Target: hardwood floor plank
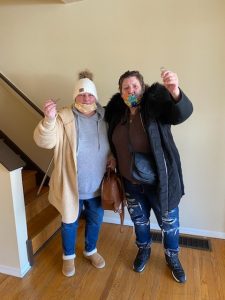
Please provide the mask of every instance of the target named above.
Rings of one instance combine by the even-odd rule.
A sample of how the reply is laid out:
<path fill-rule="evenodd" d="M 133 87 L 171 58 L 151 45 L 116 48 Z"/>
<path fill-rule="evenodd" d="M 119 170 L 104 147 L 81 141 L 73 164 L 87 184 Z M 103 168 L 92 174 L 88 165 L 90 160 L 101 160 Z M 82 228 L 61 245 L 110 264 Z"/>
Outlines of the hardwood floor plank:
<path fill-rule="evenodd" d="M 212 251 L 205 251 L 182 247 L 180 255 L 181 260 L 187 275 L 187 282 L 183 284 L 176 283 L 173 279 L 170 271 L 165 261 L 162 244 L 158 243 L 152 244 L 152 252 L 150 260 L 143 273 L 137 273 L 132 270 L 132 264 L 137 252 L 137 248 L 135 244 L 135 236 L 133 232 L 132 227 L 124 226 L 124 232 L 120 234 L 119 225 L 109 224 L 103 224 L 97 248 L 106 261 L 106 267 L 102 269 L 96 269 L 83 257 L 84 241 L 84 223 L 82 220 L 78 230 L 77 255 L 75 262 L 76 268 L 76 272 L 75 276 L 68 278 L 61 273 L 62 263 L 61 237 L 58 231 L 51 239 L 35 256 L 35 261 L 34 265 L 27 275 L 23 279 L 0 274 L 0 300 L 22 300 L 33 299 L 44 300 L 52 299 L 107 300 L 181 300 L 220 300 L 225 299 L 225 289 L 224 285 L 225 277 L 225 240 L 212 239 Z"/>

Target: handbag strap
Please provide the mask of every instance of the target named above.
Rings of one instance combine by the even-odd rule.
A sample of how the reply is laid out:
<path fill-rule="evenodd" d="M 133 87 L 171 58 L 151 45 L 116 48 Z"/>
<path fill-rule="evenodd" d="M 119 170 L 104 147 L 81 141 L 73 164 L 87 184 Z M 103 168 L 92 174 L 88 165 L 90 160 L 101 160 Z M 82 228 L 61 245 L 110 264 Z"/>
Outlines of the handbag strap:
<path fill-rule="evenodd" d="M 121 206 L 121 210 L 119 211 L 120 219 L 120 232 L 123 232 L 123 228 L 124 222 L 125 213 L 126 199 L 125 192 L 123 184 L 123 181 L 120 175 L 118 175 L 119 184 L 121 189 L 122 199 Z"/>

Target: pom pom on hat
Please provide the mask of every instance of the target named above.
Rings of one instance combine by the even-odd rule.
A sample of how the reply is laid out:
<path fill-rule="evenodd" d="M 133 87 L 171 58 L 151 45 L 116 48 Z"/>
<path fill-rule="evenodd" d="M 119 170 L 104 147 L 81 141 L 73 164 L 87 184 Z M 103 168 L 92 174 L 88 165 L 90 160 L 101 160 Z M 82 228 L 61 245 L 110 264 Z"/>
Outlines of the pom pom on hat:
<path fill-rule="evenodd" d="M 76 97 L 81 94 L 86 93 L 92 94 L 96 99 L 96 102 L 98 99 L 96 87 L 93 81 L 93 75 L 90 71 L 86 70 L 81 72 L 78 75 L 79 80 L 77 81 L 75 85 L 75 89 L 73 95 L 73 97 L 74 101 Z"/>

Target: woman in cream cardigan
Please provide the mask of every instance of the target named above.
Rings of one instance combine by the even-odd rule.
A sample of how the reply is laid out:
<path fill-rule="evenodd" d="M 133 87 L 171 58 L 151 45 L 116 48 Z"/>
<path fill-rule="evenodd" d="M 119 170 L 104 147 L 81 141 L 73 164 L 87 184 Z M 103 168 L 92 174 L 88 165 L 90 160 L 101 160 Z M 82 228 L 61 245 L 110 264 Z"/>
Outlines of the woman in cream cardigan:
<path fill-rule="evenodd" d="M 44 105 L 44 111 L 45 117 L 37 126 L 34 132 L 34 139 L 37 145 L 43 148 L 50 149 L 54 148 L 54 168 L 50 180 L 49 202 L 55 206 L 62 216 L 62 230 L 63 264 L 62 271 L 64 275 L 69 277 L 75 275 L 75 269 L 74 260 L 76 256 L 76 244 L 78 221 L 80 214 L 83 208 L 86 220 L 85 231 L 85 248 L 83 254 L 96 268 L 102 268 L 106 265 L 103 258 L 97 251 L 96 246 L 100 229 L 103 219 L 103 210 L 101 206 L 100 193 L 100 186 L 107 164 L 113 163 L 113 159 L 110 156 L 106 124 L 104 120 L 104 110 L 98 102 L 97 91 L 90 72 L 84 71 L 79 74 L 79 79 L 75 85 L 74 96 L 74 104 L 70 107 L 64 108 L 57 112 L 56 104 L 54 100 L 47 100 Z"/>

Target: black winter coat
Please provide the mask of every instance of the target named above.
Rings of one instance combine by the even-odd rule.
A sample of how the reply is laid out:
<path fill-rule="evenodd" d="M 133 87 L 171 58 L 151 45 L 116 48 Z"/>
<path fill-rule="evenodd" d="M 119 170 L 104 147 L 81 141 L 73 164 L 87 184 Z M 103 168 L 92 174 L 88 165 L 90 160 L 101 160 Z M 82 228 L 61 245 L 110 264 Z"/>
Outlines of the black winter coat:
<path fill-rule="evenodd" d="M 140 105 L 140 110 L 144 125 L 147 132 L 157 166 L 159 181 L 157 188 L 158 198 L 160 202 L 162 213 L 164 216 L 169 211 L 178 206 L 181 198 L 184 193 L 184 188 L 180 157 L 171 132 L 171 125 L 176 125 L 183 122 L 192 114 L 193 110 L 192 103 L 181 90 L 181 97 L 179 102 L 175 102 L 165 87 L 158 83 L 156 83 L 146 89 Z M 118 123 L 125 119 L 129 109 L 124 102 L 119 93 L 117 93 L 110 100 L 106 107 L 105 114 L 105 119 L 109 126 L 108 135 L 111 149 L 115 156 L 116 157 L 115 149 L 112 140 L 112 135 L 114 130 Z"/>

